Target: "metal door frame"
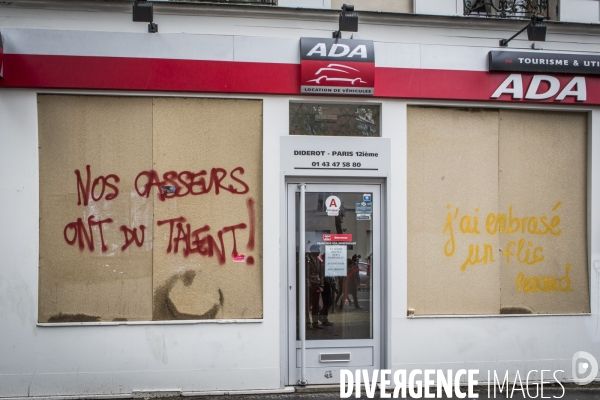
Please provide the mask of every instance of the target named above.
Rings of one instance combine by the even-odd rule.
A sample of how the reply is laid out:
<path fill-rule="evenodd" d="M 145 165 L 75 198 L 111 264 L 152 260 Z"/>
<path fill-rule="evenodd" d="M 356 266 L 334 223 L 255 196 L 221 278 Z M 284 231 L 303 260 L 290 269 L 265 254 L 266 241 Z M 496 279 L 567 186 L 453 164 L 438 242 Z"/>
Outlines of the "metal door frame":
<path fill-rule="evenodd" d="M 378 206 L 374 208 L 373 222 L 373 252 L 379 254 L 377 268 L 372 269 L 377 272 L 373 277 L 372 288 L 373 294 L 373 339 L 354 339 L 334 341 L 319 341 L 316 346 L 331 347 L 357 347 L 364 346 L 366 341 L 370 341 L 374 349 L 374 359 L 373 368 L 384 368 L 388 363 L 387 356 L 387 308 L 384 300 L 388 292 L 387 280 L 382 279 L 387 275 L 386 261 L 388 249 L 384 246 L 387 230 L 385 215 L 387 195 L 385 189 L 385 179 L 375 179 L 361 178 L 357 179 L 334 177 L 329 178 L 323 177 L 289 177 L 283 181 L 285 194 L 282 204 L 282 213 L 284 229 L 282 260 L 284 265 L 282 277 L 283 287 L 282 295 L 284 300 L 282 310 L 285 339 L 281 348 L 284 353 L 282 359 L 282 380 L 285 385 L 298 385 L 297 381 L 292 381 L 292 375 L 296 368 L 292 368 L 292 361 L 296 360 L 295 353 L 298 345 L 292 334 L 295 330 L 296 311 L 295 296 L 296 282 L 291 281 L 293 271 L 295 277 L 295 194 L 299 192 L 298 185 L 302 183 L 307 185 L 307 193 L 318 191 L 333 191 L 338 190 L 350 192 L 372 191 L 379 199 Z M 376 217 L 375 208 L 379 209 Z"/>

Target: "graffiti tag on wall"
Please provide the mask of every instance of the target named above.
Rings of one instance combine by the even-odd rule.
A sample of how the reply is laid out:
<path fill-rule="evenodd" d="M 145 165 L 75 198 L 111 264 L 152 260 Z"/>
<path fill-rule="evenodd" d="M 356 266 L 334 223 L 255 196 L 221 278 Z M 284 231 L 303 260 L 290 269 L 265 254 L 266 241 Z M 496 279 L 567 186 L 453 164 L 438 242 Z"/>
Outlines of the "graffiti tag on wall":
<path fill-rule="evenodd" d="M 242 230 L 248 230 L 248 240 L 243 246 L 251 252 L 255 246 L 256 217 L 255 200 L 249 196 L 246 201 L 248 219 L 237 224 L 216 228 L 206 225 L 192 228 L 192 224 L 183 216 L 156 221 L 157 228 L 168 230 L 169 238 L 166 253 L 181 254 L 185 257 L 195 254 L 205 257 L 215 257 L 222 266 L 225 262 L 229 250 L 225 248 L 224 236 L 230 234 L 233 244 L 230 254 L 234 261 L 244 261 L 249 265 L 254 265 L 254 258 L 250 256 L 246 257 L 239 252 L 236 233 Z M 187 171 L 168 171 L 161 175 L 153 170 L 141 171 L 136 177 L 133 191 L 139 196 L 147 199 L 150 195 L 154 186 L 157 190 L 157 198 L 161 201 L 189 196 L 194 196 L 212 194 L 217 195 L 226 192 L 236 195 L 243 195 L 249 192 L 249 187 L 243 180 L 244 169 L 240 166 L 229 171 L 223 168 L 213 168 L 209 171 L 201 170 L 197 172 Z M 146 239 L 145 232 L 148 226 L 142 225 L 129 227 L 109 218 L 102 219 L 96 215 L 89 215 L 87 219 L 81 218 L 66 224 L 63 230 L 64 241 L 71 246 L 77 246 L 80 251 L 98 252 L 105 253 L 109 247 L 105 240 L 104 233 L 106 229 L 118 229 L 123 233 L 123 240 L 120 248 L 123 252 L 132 245 L 142 247 Z M 85 167 L 85 175 L 79 170 L 75 170 L 75 182 L 77 186 L 77 205 L 86 207 L 92 203 L 102 201 L 111 201 L 119 197 L 119 176 L 115 174 L 93 177 L 90 165 Z M 95 245 L 99 239 L 100 249 Z"/>
<path fill-rule="evenodd" d="M 541 263 L 546 259 L 543 246 L 536 242 L 536 238 L 544 237 L 560 237 L 562 233 L 560 211 L 561 201 L 557 201 L 549 211 L 540 215 L 521 215 L 512 205 L 508 207 L 507 213 L 480 213 L 479 208 L 475 208 L 473 212 L 464 212 L 458 207 L 447 206 L 446 221 L 442 232 L 447 239 L 443 247 L 444 255 L 449 258 L 455 258 L 459 261 L 457 265 L 462 272 L 475 265 L 492 263 L 501 257 L 506 264 L 517 263 L 527 267 Z M 519 272 L 515 280 L 516 287 L 518 292 L 529 292 L 572 291 L 569 273 L 571 266 L 568 262 L 565 266 L 565 274 L 561 276 L 528 276 L 523 272 Z M 496 250 L 494 246 L 484 238 L 498 235 L 511 235 L 503 249 Z M 472 239 L 465 249 L 457 249 L 456 240 L 458 235 L 468 236 Z"/>

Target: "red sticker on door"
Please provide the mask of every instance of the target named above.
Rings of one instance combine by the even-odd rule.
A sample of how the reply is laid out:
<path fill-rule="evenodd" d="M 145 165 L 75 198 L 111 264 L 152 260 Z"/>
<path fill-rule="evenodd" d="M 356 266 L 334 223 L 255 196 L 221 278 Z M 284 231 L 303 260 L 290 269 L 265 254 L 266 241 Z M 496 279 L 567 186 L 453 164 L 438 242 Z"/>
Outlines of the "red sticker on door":
<path fill-rule="evenodd" d="M 323 234 L 322 239 L 323 237 L 323 242 L 351 242 L 352 240 L 352 234 Z"/>

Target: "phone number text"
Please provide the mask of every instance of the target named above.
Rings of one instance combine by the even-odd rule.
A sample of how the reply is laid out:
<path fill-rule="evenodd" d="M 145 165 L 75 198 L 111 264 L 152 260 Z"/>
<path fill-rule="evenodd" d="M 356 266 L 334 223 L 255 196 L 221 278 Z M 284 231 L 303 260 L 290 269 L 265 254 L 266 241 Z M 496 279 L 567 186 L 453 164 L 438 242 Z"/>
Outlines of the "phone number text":
<path fill-rule="evenodd" d="M 361 167 L 361 163 L 359 162 L 312 162 L 312 167 L 336 167 L 349 168 L 353 167 L 356 168 Z"/>

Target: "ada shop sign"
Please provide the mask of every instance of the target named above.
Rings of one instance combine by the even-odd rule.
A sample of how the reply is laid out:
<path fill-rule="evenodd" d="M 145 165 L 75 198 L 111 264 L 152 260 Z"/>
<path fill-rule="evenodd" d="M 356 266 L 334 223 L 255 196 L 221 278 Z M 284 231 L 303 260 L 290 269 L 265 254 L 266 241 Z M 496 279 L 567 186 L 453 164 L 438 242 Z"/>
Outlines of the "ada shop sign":
<path fill-rule="evenodd" d="M 585 77 L 574 77 L 562 76 L 558 77 L 547 75 L 534 75 L 530 78 L 528 86 L 524 85 L 524 80 L 522 74 L 510 74 L 500 85 L 491 96 L 492 99 L 497 99 L 504 95 L 508 95 L 514 100 L 548 100 L 552 99 L 557 102 L 561 102 L 567 99 L 573 99 L 579 102 L 585 102 L 587 99 L 587 94 L 586 81 Z"/>
<path fill-rule="evenodd" d="M 326 200 L 326 211 L 328 216 L 338 216 L 340 211 L 341 203 L 340 199 L 336 196 L 329 196 Z"/>
<path fill-rule="evenodd" d="M 577 54 L 555 53 L 503 51 L 490 51 L 489 56 L 489 71 L 496 71 L 526 72 L 541 73 L 555 73 L 600 75 L 600 56 L 593 54 Z"/>
<path fill-rule="evenodd" d="M 301 93 L 349 95 L 365 95 L 372 96 L 374 92 L 374 78 L 375 74 L 374 53 L 373 41 L 320 38 L 301 38 L 300 42 L 301 60 Z"/>

